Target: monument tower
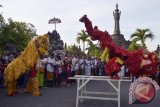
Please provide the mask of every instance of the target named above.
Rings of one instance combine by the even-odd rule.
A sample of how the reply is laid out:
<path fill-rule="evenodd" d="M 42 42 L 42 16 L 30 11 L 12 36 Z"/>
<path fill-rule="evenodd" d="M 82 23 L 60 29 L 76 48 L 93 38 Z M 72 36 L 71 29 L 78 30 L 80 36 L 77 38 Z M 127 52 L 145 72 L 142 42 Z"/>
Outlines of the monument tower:
<path fill-rule="evenodd" d="M 113 14 L 115 22 L 114 34 L 120 34 L 120 28 L 119 23 L 121 12 L 120 10 L 119 12 L 118 5 L 119 4 L 116 4 L 116 8 L 114 12 L 113 10 Z"/>
<path fill-rule="evenodd" d="M 125 36 L 121 34 L 120 29 L 120 25 L 119 21 L 120 21 L 121 12 L 118 8 L 118 4 L 116 4 L 116 8 L 114 12 L 113 10 L 114 21 L 115 21 L 114 27 L 114 31 L 112 35 L 111 35 L 113 42 L 114 42 L 118 45 L 123 47 L 128 48 L 128 47 L 130 43 L 130 41 L 126 41 L 124 37 Z"/>

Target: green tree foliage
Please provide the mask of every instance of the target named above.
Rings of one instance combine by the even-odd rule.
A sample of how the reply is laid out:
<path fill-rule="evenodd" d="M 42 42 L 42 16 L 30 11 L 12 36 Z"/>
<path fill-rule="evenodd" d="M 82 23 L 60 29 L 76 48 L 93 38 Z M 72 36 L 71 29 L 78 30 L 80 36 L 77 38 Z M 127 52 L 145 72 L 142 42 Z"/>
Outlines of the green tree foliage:
<path fill-rule="evenodd" d="M 67 51 L 67 43 L 65 43 L 64 46 L 64 50 Z"/>
<path fill-rule="evenodd" d="M 132 40 L 128 48 L 128 50 L 132 51 L 135 50 L 139 50 L 137 49 L 141 48 L 140 44 L 137 43 L 137 38 L 136 38 Z"/>
<path fill-rule="evenodd" d="M 93 57 L 99 58 L 102 52 L 99 46 L 98 45 L 98 44 L 99 43 L 95 44 L 91 41 L 89 40 L 87 41 L 89 45 L 88 48 L 85 49 L 88 50 L 88 56 Z"/>
<path fill-rule="evenodd" d="M 83 53 L 85 50 L 85 42 L 88 40 L 89 36 L 84 30 L 80 30 L 82 31 L 78 33 L 76 39 L 77 43 L 81 44 L 80 43 L 81 40 L 83 44 Z"/>
<path fill-rule="evenodd" d="M 143 48 L 147 48 L 145 42 L 146 39 L 148 38 L 152 40 L 154 37 L 154 36 L 151 31 L 150 29 L 138 29 L 131 35 L 131 39 L 136 40 L 133 42 L 137 42 L 140 41 L 142 49 Z"/>
<path fill-rule="evenodd" d="M 85 53 L 81 51 L 81 49 L 75 45 L 70 45 L 72 46 L 68 46 L 66 50 L 67 53 L 74 55 L 81 56 L 85 56 Z"/>
<path fill-rule="evenodd" d="M 26 46 L 29 41 L 32 38 L 36 35 L 36 31 L 34 25 L 33 25 L 29 23 L 14 21 L 10 18 L 9 20 L 8 18 L 8 23 L 6 23 L 2 15 L 0 13 L 0 49 L 3 50 L 4 46 L 7 44 L 11 44 L 15 45 L 18 51 L 22 51 Z"/>
<path fill-rule="evenodd" d="M 99 57 L 101 53 L 101 51 L 100 46 L 99 48 L 97 44 L 93 44 L 93 43 L 90 39 L 88 34 L 83 30 L 80 30 L 82 31 L 78 33 L 77 36 L 76 40 L 78 44 L 79 42 L 79 45 L 81 40 L 83 44 L 83 51 L 84 53 L 86 49 L 88 52 L 88 56 L 93 57 Z M 88 43 L 88 47 L 86 48 L 85 49 L 86 45 L 85 43 Z"/>

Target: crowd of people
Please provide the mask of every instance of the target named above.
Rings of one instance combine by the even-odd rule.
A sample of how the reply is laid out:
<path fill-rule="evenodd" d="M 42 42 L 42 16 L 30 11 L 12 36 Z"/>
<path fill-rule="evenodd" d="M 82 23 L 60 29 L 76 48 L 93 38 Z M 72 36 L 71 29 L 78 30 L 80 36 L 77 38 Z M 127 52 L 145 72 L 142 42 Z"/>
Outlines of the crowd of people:
<path fill-rule="evenodd" d="M 57 55 L 51 54 L 50 55 L 44 56 L 42 57 L 38 60 L 35 68 L 36 72 L 36 76 L 38 77 L 39 83 L 39 87 L 45 87 L 43 86 L 50 87 L 60 87 L 62 83 L 62 81 L 64 85 L 69 86 L 74 83 L 76 82 L 72 80 L 70 80 L 67 78 L 76 75 L 94 75 L 99 76 L 97 75 L 104 76 L 105 74 L 104 65 L 105 65 L 100 59 L 92 58 L 80 57 L 73 55 L 66 55 L 63 59 L 60 54 L 55 54 Z M 3 73 L 6 66 L 13 60 L 17 57 L 17 55 L 9 54 L 11 55 L 7 55 L 1 56 L 0 61 L 0 87 L 3 87 L 3 81 L 4 83 L 3 77 Z M 29 77 L 33 75 L 31 71 L 28 71 L 21 75 L 17 82 L 17 86 L 20 87 L 25 87 Z"/>
<path fill-rule="evenodd" d="M 36 75 L 38 77 L 39 87 L 59 87 L 63 84 L 62 83 L 66 86 L 70 86 L 70 85 L 75 83 L 75 81 L 73 80 L 69 80 L 68 77 L 72 77 L 75 75 L 84 75 L 91 76 L 89 75 L 98 76 L 103 76 L 107 75 L 105 72 L 105 65 L 106 63 L 100 61 L 102 60 L 95 58 L 88 58 L 81 56 L 81 57 L 73 55 L 66 55 L 63 59 L 59 54 L 53 55 L 55 54 L 49 54 L 51 55 L 44 56 L 39 59 L 35 65 L 36 74 L 33 74 Z M 11 55 L 7 55 L 1 56 L 0 61 L 0 87 L 4 87 L 3 84 L 4 82 L 3 77 L 3 73 L 6 66 L 13 60 L 17 57 L 17 55 L 9 54 Z M 33 72 L 29 71 L 21 75 L 17 82 L 17 87 L 25 87 L 29 77 L 33 75 L 32 73 Z M 121 68 L 120 75 L 123 76 L 130 76 L 128 71 L 125 66 L 122 66 Z M 157 81 L 160 85 L 160 72 L 158 69 L 157 77 Z"/>
<path fill-rule="evenodd" d="M 67 86 L 72 85 L 70 84 L 75 83 L 75 81 L 67 79 L 69 78 L 67 77 L 72 77 L 75 75 L 99 75 L 104 76 L 105 74 L 104 67 L 104 63 L 103 63 L 98 59 L 94 58 L 90 58 L 80 57 L 72 55 L 66 55 L 65 58 L 61 58 L 61 56 L 59 55 L 52 55 L 52 54 L 46 57 L 41 58 L 38 62 L 37 68 L 39 69 L 38 72 L 39 83 L 41 81 L 43 81 L 39 84 L 41 84 L 40 88 L 41 87 L 45 85 L 45 86 L 50 87 L 54 86 L 56 87 L 60 87 L 62 82 Z M 44 68 L 44 70 L 39 70 L 42 68 Z M 45 71 L 44 72 L 44 73 L 41 72 Z"/>

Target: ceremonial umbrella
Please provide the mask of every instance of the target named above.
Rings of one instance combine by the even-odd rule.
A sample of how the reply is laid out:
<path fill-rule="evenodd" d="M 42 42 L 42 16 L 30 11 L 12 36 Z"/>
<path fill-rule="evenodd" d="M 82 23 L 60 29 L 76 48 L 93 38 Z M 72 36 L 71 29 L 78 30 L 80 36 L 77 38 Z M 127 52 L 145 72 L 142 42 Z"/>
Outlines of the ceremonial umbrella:
<path fill-rule="evenodd" d="M 50 19 L 48 23 L 51 24 L 55 24 L 55 31 L 56 29 L 56 25 L 57 23 L 61 23 L 61 20 L 59 18 L 55 18 L 55 17 L 51 19 Z"/>

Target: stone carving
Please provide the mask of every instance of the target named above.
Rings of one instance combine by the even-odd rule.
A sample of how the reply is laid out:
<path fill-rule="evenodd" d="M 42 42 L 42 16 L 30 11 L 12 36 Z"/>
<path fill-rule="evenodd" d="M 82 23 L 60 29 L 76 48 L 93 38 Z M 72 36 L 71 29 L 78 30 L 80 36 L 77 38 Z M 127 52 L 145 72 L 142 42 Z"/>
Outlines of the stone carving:
<path fill-rule="evenodd" d="M 64 55 L 65 57 L 64 44 L 63 40 L 61 40 L 59 33 L 55 30 L 53 30 L 52 33 L 48 32 L 50 45 L 49 46 L 49 54 L 52 54 L 57 55 L 59 53 L 63 59 Z"/>

